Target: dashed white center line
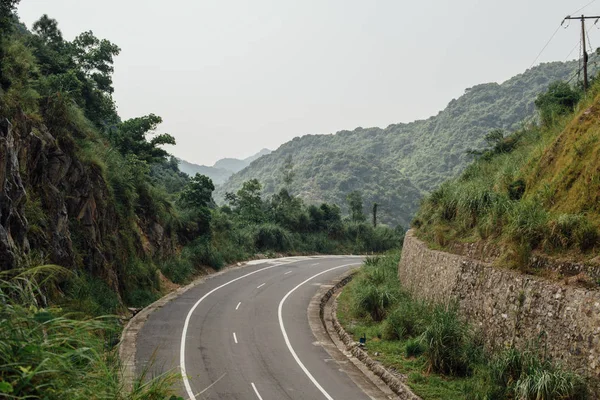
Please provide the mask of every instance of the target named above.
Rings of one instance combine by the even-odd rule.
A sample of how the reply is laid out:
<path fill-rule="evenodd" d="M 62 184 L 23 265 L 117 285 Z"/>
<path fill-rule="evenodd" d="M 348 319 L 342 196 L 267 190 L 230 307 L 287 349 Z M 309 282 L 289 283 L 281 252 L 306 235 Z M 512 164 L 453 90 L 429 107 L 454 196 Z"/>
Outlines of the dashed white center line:
<path fill-rule="evenodd" d="M 238 342 L 237 337 L 235 331 L 233 334 L 234 341 L 237 345 Z"/>
<path fill-rule="evenodd" d="M 254 383 L 252 381 L 251 384 L 255 393 L 259 400 L 263 400 Z"/>
<path fill-rule="evenodd" d="M 293 271 L 289 271 L 285 273 L 283 274 L 286 275 L 292 272 Z"/>
<path fill-rule="evenodd" d="M 262 283 L 264 284 L 260 284 L 258 287 L 257 285 L 257 289 L 258 289 L 265 285 L 267 283 Z"/>
<path fill-rule="evenodd" d="M 311 266 L 316 266 L 320 264 L 321 263 L 313 263 L 315 264 L 311 264 Z"/>
<path fill-rule="evenodd" d="M 241 302 L 239 302 L 236 307 L 235 309 L 238 310 L 241 304 Z"/>

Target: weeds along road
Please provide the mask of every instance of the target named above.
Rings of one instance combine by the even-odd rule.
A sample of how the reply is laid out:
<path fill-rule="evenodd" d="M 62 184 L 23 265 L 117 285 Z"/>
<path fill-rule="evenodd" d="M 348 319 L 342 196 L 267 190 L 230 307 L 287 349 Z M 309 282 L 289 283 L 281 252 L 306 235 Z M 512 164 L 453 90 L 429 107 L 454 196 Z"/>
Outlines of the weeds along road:
<path fill-rule="evenodd" d="M 361 263 L 362 259 L 357 257 L 332 256 L 328 257 L 297 257 L 261 262 L 217 276 L 189 290 L 163 307 L 152 313 L 137 337 L 136 365 L 138 374 L 154 357 L 150 370 L 154 373 L 180 369 L 183 375 L 177 391 L 184 399 L 341 399 L 369 399 L 319 344 L 310 329 L 307 312 L 308 305 L 319 287 Z"/>

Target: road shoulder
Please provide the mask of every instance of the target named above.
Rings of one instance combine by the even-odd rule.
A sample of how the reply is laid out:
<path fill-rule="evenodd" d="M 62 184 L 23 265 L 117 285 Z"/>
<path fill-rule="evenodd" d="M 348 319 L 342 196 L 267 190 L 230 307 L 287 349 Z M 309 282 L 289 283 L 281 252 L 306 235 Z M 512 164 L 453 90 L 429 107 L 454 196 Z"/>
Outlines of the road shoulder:
<path fill-rule="evenodd" d="M 341 290 L 352 278 L 355 271 L 349 271 L 329 284 L 322 285 L 310 302 L 308 309 L 308 318 L 311 329 L 320 344 L 345 373 L 349 376 L 356 385 L 374 400 L 394 399 L 405 400 L 420 400 L 401 380 L 369 357 L 366 351 L 358 347 L 351 336 L 347 334 L 337 319 L 336 313 L 337 305 L 337 296 Z"/>

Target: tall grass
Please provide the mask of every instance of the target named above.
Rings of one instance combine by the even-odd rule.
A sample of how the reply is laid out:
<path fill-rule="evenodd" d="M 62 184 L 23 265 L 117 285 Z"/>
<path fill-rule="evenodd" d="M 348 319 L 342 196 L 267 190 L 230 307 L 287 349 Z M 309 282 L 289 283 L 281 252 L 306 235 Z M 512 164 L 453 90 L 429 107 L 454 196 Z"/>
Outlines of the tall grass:
<path fill-rule="evenodd" d="M 130 394 L 123 392 L 121 367 L 112 343 L 117 326 L 115 317 L 108 316 L 93 318 L 52 305 L 49 299 L 58 293 L 57 282 L 69 273 L 60 267 L 47 266 L 29 270 L 4 272 L 0 276 L 0 397 L 10 399 L 38 398 L 51 400 L 104 398 L 109 399 L 164 399 L 171 394 L 170 385 L 174 379 L 172 374 L 167 374 L 136 386 L 136 390 Z"/>
<path fill-rule="evenodd" d="M 600 235 L 597 225 L 593 223 L 598 217 L 592 205 L 587 205 L 578 212 L 565 213 L 555 207 L 561 194 L 556 183 L 539 185 L 540 166 L 545 157 L 551 160 L 560 156 L 549 153 L 555 140 L 572 119 L 572 115 L 568 115 L 555 121 L 552 126 L 527 126 L 505 139 L 517 143 L 507 152 L 497 153 L 489 152 L 488 156 L 476 160 L 457 178 L 443 184 L 425 199 L 413 223 L 420 237 L 438 246 L 445 247 L 451 242 L 484 240 L 497 242 L 510 249 L 507 253 L 514 256 L 511 264 L 525 267 L 528 262 L 528 254 L 533 250 L 539 249 L 549 252 L 569 250 L 589 252 L 600 245 Z M 580 109 L 590 105 L 589 99 L 580 104 Z M 571 179 L 570 184 L 576 181 L 577 177 L 573 172 Z"/>

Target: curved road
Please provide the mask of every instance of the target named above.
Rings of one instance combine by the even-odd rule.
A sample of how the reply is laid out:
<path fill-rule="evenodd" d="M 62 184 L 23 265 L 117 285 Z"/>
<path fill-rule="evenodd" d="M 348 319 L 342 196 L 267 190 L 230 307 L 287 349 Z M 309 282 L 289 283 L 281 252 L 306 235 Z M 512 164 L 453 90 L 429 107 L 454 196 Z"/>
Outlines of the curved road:
<path fill-rule="evenodd" d="M 178 389 L 179 394 L 186 399 L 341 399 L 369 399 L 321 346 L 316 340 L 309 326 L 307 311 L 310 301 L 320 286 L 360 264 L 359 257 L 332 256 L 328 257 L 301 257 L 255 262 L 250 266 L 232 270 L 214 277 L 191 289 L 152 313 L 137 336 L 136 364 L 138 372 L 153 359 L 150 369 L 153 374 L 180 367 L 184 373 Z"/>

